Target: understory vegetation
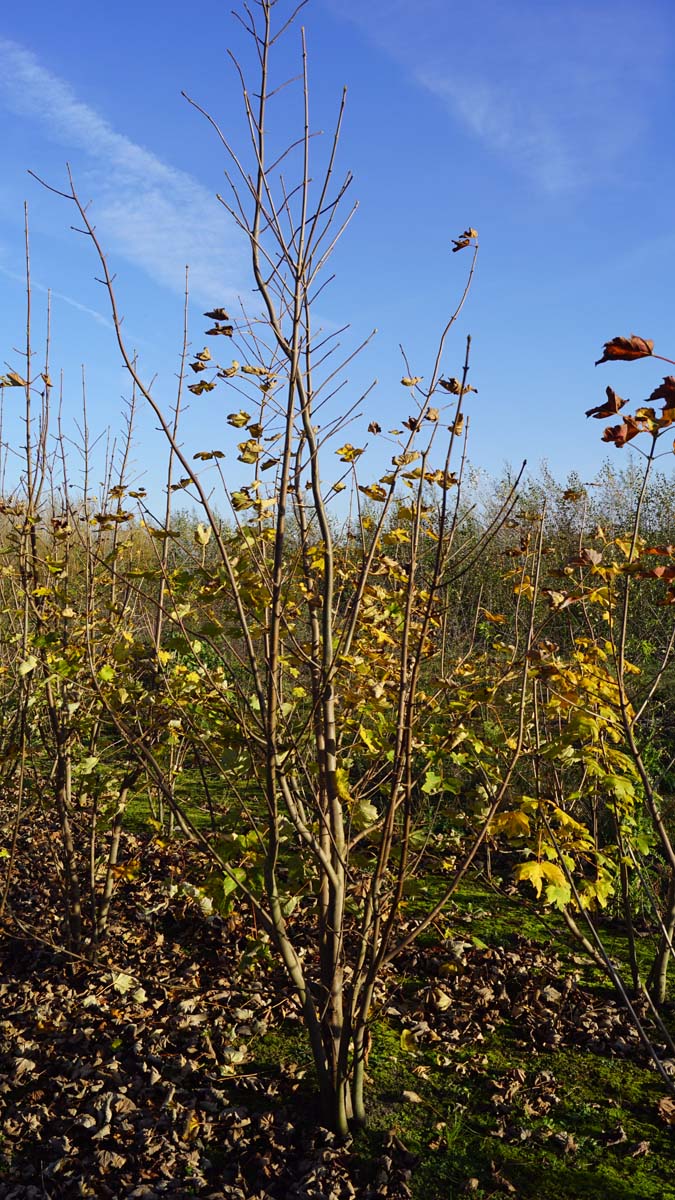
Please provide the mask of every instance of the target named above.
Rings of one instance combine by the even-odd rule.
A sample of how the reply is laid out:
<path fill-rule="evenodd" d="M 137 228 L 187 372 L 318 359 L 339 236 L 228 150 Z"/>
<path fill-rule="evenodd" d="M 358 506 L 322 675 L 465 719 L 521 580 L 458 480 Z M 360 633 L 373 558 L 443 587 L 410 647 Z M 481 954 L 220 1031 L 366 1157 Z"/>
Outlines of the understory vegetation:
<path fill-rule="evenodd" d="M 601 420 L 611 453 L 636 452 L 627 465 L 606 464 L 593 484 L 524 474 L 488 482 L 467 464 L 473 382 L 470 339 L 453 345 L 456 320 L 468 299 L 478 257 L 478 231 L 468 227 L 454 241 L 458 297 L 430 365 L 402 360 L 406 414 L 395 429 L 361 416 L 366 396 L 342 403 L 339 335 L 315 330 L 313 310 L 330 254 L 352 216 L 342 212 L 352 178 L 335 181 L 344 99 L 332 138 L 314 142 L 304 32 L 300 39 L 299 133 L 275 130 L 275 43 L 291 29 L 274 0 L 243 10 L 259 74 L 252 87 L 238 64 L 251 145 L 236 151 L 212 117 L 232 194 L 220 200 L 248 243 L 258 314 L 211 307 L 195 344 L 186 319 L 176 391 L 162 400 L 125 341 L 113 271 L 71 174 L 59 193 L 91 246 L 131 385 L 123 437 L 110 441 L 102 485 L 92 486 L 94 451 L 86 402 L 79 428 L 83 486 L 71 485 L 72 444 L 54 417 L 51 350 L 34 347 L 28 220 L 26 347 L 0 378 L 3 399 L 24 397 L 22 469 L 12 477 L 18 447 L 7 447 L 0 517 L 0 826 L 3 1056 L 0 1196 L 402 1197 L 407 1196 L 667 1196 L 675 1112 L 672 963 L 675 928 L 674 508 L 671 475 L 675 377 L 667 375 L 630 415 L 613 387 L 587 416 Z M 154 413 L 167 451 L 162 513 L 132 475 L 135 418 L 140 405 Z M 226 434 L 222 444 L 187 446 L 180 424 L 187 393 Z M 600 364 L 664 358 L 635 335 L 606 341 Z"/>

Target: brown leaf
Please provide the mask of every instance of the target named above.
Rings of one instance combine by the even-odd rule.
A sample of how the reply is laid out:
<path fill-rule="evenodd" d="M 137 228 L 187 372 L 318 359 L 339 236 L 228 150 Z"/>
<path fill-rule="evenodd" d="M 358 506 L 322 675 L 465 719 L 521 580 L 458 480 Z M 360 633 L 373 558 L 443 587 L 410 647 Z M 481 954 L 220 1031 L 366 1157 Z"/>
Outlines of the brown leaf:
<path fill-rule="evenodd" d="M 643 425 L 628 415 L 622 424 L 606 428 L 602 436 L 602 440 L 606 442 L 612 442 L 618 447 L 622 447 L 643 431 Z"/>
<path fill-rule="evenodd" d="M 598 419 L 609 417 L 615 415 L 628 401 L 619 396 L 609 385 L 606 389 L 607 400 L 604 403 L 586 411 L 585 415 L 588 417 L 594 417 Z"/>
<path fill-rule="evenodd" d="M 207 336 L 215 336 L 220 335 L 228 337 L 233 337 L 233 325 L 224 325 L 216 323 L 213 327 L 205 331 Z"/>
<path fill-rule="evenodd" d="M 616 337 L 605 343 L 602 357 L 596 361 L 595 365 L 614 360 L 630 361 L 649 356 L 653 353 L 653 341 L 641 338 L 631 333 L 630 338 Z"/>
<path fill-rule="evenodd" d="M 381 427 L 377 421 L 372 421 L 368 426 L 368 432 L 375 434 L 379 434 L 381 431 Z"/>
<path fill-rule="evenodd" d="M 445 390 L 453 394 L 458 395 L 462 390 L 460 381 L 457 378 L 453 377 L 449 379 L 439 379 L 439 386 Z"/>
<path fill-rule="evenodd" d="M 209 319 L 215 321 L 220 322 L 229 321 L 229 316 L 224 308 L 216 308 L 206 312 L 203 315 Z"/>
<path fill-rule="evenodd" d="M 675 376 L 669 375 L 664 378 L 662 383 L 652 392 L 648 398 L 650 401 L 655 400 L 662 399 L 666 402 L 665 407 L 670 408 L 675 407 Z"/>
<path fill-rule="evenodd" d="M 607 1147 L 615 1146 L 627 1142 L 627 1135 L 623 1126 L 619 1124 L 612 1130 L 608 1130 L 598 1138 L 598 1142 Z"/>
<path fill-rule="evenodd" d="M 675 1126 L 675 1098 L 671 1096 L 664 1096 L 659 1102 L 658 1107 L 659 1116 L 667 1125 Z"/>
<path fill-rule="evenodd" d="M 499 1186 L 509 1194 L 516 1194 L 516 1189 L 512 1183 L 500 1172 L 495 1162 L 492 1160 L 490 1164 L 492 1177 Z"/>
<path fill-rule="evenodd" d="M 472 239 L 476 239 L 478 235 L 476 230 L 472 228 L 468 228 L 462 232 L 458 238 L 453 240 L 452 252 L 454 253 L 467 247 L 470 245 Z"/>

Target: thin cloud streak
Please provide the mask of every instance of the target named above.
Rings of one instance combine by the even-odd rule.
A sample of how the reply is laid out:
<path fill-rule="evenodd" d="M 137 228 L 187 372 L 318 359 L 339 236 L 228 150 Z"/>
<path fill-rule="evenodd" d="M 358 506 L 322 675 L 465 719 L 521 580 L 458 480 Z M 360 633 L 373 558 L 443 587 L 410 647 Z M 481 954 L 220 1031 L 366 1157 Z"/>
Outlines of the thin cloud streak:
<path fill-rule="evenodd" d="M 55 300 L 59 300 L 77 310 L 92 318 L 95 322 L 108 329 L 113 329 L 112 322 L 101 313 L 83 304 L 71 297 L 32 279 L 31 288 L 43 294 L 48 294 Z M 0 265 L 0 274 L 9 279 L 25 286 L 25 277 Z"/>
<path fill-rule="evenodd" d="M 634 7 L 626 0 L 569 0 L 564 4 L 542 4 L 540 0 L 476 0 L 464 20 L 446 0 L 419 0 L 414 7 L 401 0 L 373 0 L 366 6 L 358 0 L 326 0 L 332 11 L 360 27 L 369 39 L 399 63 L 408 76 L 438 97 L 467 131 L 546 193 L 559 193 L 609 180 L 625 169 L 626 153 L 639 147 L 658 101 L 674 36 L 654 0 L 645 0 L 640 16 L 640 27 L 649 29 L 649 38 L 636 36 Z"/>
<path fill-rule="evenodd" d="M 171 166 L 115 129 L 91 107 L 80 101 L 70 85 L 44 68 L 34 54 L 15 42 L 0 38 L 0 105 L 17 115 L 39 125 L 50 140 L 65 148 L 70 159 L 80 151 L 87 172 L 83 181 L 93 199 L 95 221 L 108 246 L 141 267 L 157 283 L 180 293 L 184 290 L 185 266 L 190 264 L 190 285 L 193 298 L 213 304 L 232 301 L 240 290 L 237 284 L 244 276 L 243 255 L 228 224 L 228 216 L 208 190 L 186 172 Z M 83 168 L 75 161 L 76 178 Z"/>

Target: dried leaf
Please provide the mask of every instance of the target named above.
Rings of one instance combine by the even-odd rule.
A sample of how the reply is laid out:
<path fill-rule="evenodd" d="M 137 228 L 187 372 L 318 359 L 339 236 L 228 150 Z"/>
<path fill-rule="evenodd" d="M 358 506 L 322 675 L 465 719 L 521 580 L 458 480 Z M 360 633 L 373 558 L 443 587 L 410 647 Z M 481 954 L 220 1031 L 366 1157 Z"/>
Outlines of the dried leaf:
<path fill-rule="evenodd" d="M 233 337 L 233 325 L 224 325 L 216 323 L 213 327 L 205 331 L 207 336 L 215 336 L 220 335 L 228 337 Z"/>
<path fill-rule="evenodd" d="M 628 415 L 621 425 L 606 428 L 602 436 L 602 440 L 606 442 L 612 442 L 618 447 L 622 447 L 644 430 L 644 425 Z"/>
<path fill-rule="evenodd" d="M 616 337 L 605 343 L 602 356 L 594 365 L 598 365 L 605 362 L 618 360 L 629 361 L 653 355 L 653 340 L 647 340 L 632 334 L 630 338 Z"/>
<path fill-rule="evenodd" d="M 238 411 L 240 412 L 228 414 L 227 421 L 232 427 L 239 428 L 245 427 L 251 421 L 251 414 L 243 410 Z"/>
<path fill-rule="evenodd" d="M 599 419 L 612 416 L 619 412 L 628 401 L 619 396 L 609 385 L 606 389 L 607 400 L 602 404 L 586 411 L 585 416 Z"/>

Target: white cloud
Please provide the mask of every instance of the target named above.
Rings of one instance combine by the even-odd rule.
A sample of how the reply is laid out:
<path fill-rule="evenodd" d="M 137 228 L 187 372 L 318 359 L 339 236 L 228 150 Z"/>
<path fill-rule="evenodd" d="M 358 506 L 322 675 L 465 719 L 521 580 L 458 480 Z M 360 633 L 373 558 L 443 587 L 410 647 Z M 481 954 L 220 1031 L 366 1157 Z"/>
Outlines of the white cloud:
<path fill-rule="evenodd" d="M 50 295 L 53 300 L 60 301 L 89 316 L 98 324 L 109 329 L 113 328 L 112 322 L 100 312 L 79 302 L 70 296 L 50 288 L 33 278 L 31 282 L 31 288 L 41 293 Z M 25 276 L 6 268 L 0 263 L 0 274 L 24 287 L 26 282 Z"/>
<path fill-rule="evenodd" d="M 86 165 L 86 186 L 93 201 L 94 220 L 108 247 L 141 266 L 154 281 L 181 293 L 184 288 L 185 265 L 189 263 L 191 295 L 210 304 L 226 303 L 235 297 L 244 274 L 243 252 L 225 211 L 207 189 L 187 173 L 169 165 L 116 130 L 92 108 L 79 100 L 70 85 L 44 68 L 33 53 L 14 42 L 0 39 L 0 104 L 21 117 L 38 124 L 50 139 L 65 148 L 68 159 L 82 151 Z"/>
<path fill-rule="evenodd" d="M 624 167 L 627 153 L 637 147 L 648 126 L 653 106 L 657 103 L 673 39 L 674 25 L 665 20 L 657 0 L 644 0 L 637 23 L 634 5 L 627 0 L 565 0 L 559 3 L 528 0 L 478 0 L 463 9 L 444 0 L 418 0 L 414 6 L 402 0 L 326 0 L 330 8 L 359 26 L 373 42 L 399 62 L 408 75 L 443 101 L 463 128 L 545 191 L 558 192 L 611 178 Z"/>

